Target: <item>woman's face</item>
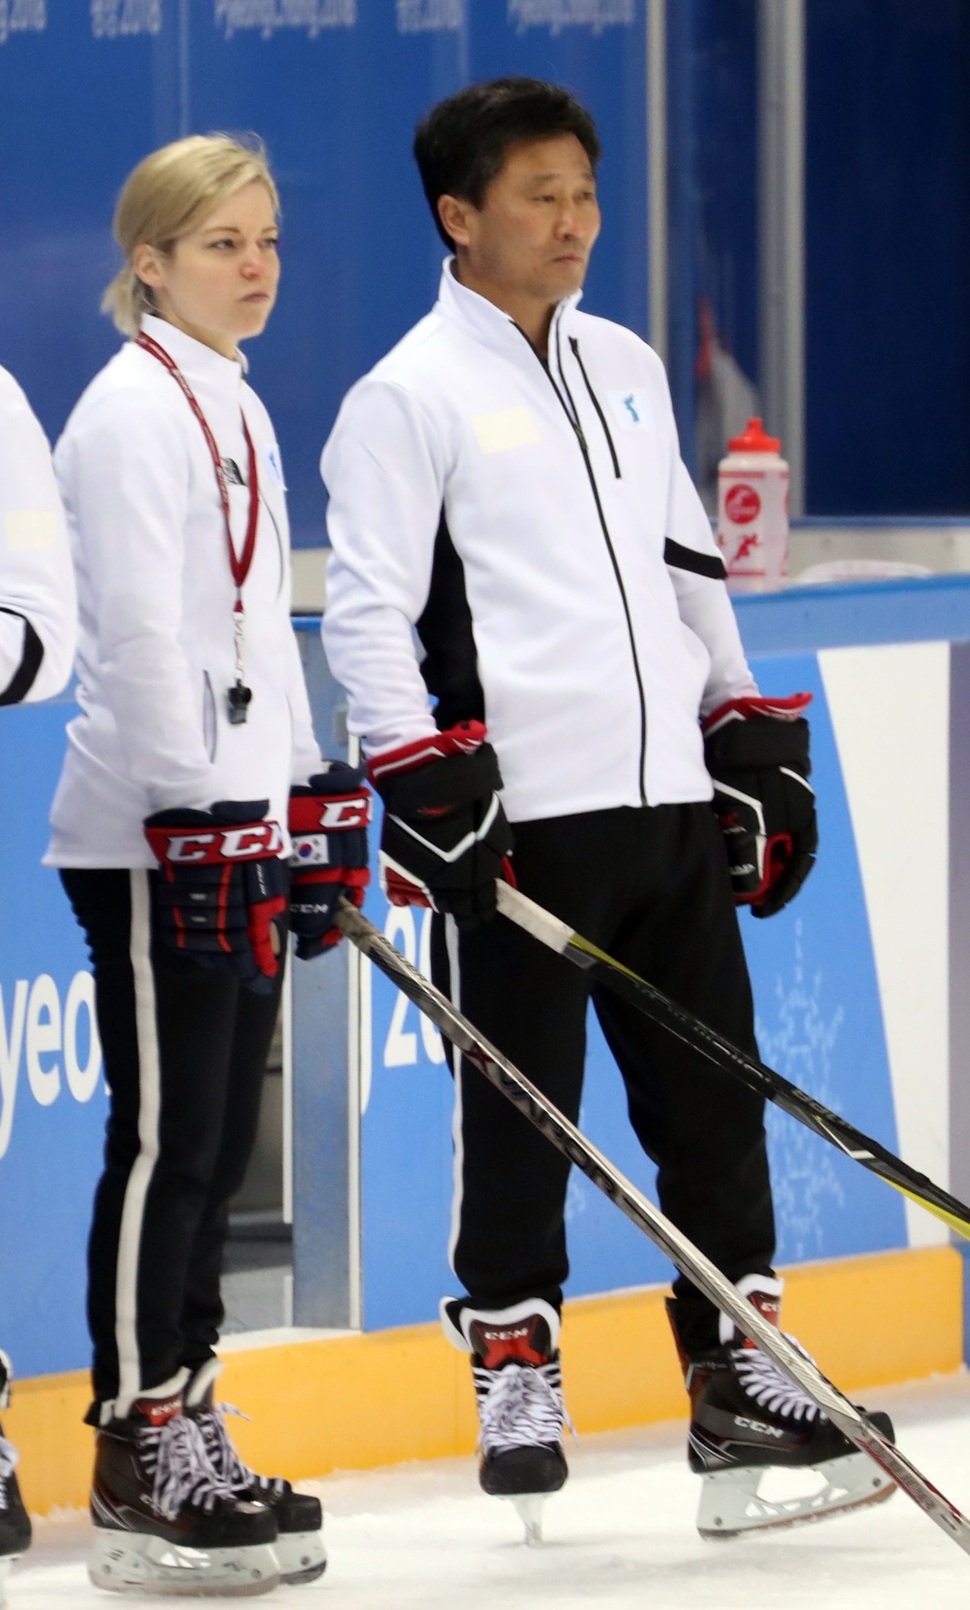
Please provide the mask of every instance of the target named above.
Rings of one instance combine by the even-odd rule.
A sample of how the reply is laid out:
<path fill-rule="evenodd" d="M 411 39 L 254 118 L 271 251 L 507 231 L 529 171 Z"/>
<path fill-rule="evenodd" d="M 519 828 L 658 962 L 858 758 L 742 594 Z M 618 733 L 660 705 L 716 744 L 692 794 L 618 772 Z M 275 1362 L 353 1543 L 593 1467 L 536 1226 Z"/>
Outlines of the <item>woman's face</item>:
<path fill-rule="evenodd" d="M 262 333 L 275 301 L 279 277 L 278 228 L 269 193 L 258 179 L 244 186 L 219 205 L 192 232 L 181 237 L 167 256 L 148 246 L 138 246 L 133 258 L 134 271 L 152 288 L 157 311 L 167 321 L 226 356 L 233 356 L 239 342 Z"/>

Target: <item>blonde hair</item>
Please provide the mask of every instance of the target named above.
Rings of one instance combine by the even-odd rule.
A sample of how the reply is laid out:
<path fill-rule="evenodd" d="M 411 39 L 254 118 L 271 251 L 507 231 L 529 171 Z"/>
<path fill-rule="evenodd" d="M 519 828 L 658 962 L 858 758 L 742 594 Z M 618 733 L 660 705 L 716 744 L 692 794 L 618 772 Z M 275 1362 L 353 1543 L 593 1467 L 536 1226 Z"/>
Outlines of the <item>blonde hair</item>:
<path fill-rule="evenodd" d="M 131 260 L 138 245 L 147 244 L 166 256 L 181 237 L 190 232 L 229 196 L 253 181 L 264 184 L 276 214 L 279 210 L 279 197 L 262 143 L 255 139 L 250 146 L 226 134 L 187 137 L 156 150 L 136 165 L 120 192 L 113 221 L 113 235 L 125 256 L 125 264 L 104 292 L 101 307 L 124 335 L 136 335 L 143 315 L 155 311 L 151 289 L 135 273 Z"/>

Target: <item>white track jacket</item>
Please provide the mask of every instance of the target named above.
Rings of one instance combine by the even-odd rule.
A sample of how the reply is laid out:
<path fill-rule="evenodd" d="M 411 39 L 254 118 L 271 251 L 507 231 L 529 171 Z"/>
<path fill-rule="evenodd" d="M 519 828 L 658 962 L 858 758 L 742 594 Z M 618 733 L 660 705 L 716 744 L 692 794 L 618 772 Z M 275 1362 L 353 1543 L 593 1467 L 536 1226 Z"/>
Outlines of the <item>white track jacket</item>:
<path fill-rule="evenodd" d="M 129 868 L 156 864 L 141 829 L 146 815 L 170 807 L 210 808 L 218 800 L 270 800 L 270 814 L 286 829 L 289 788 L 320 768 L 300 658 L 290 619 L 289 532 L 279 451 L 268 414 L 243 377 L 240 361 L 227 359 L 160 319 L 147 317 L 143 328 L 172 356 L 196 396 L 228 470 L 234 544 L 241 554 L 249 507 L 248 458 L 240 415 L 244 412 L 256 452 L 260 502 L 255 554 L 245 587 L 245 679 L 253 695 L 245 725 L 228 722 L 227 691 L 236 677 L 232 611 L 235 594 L 214 467 L 201 427 L 177 382 L 155 357 L 128 342 L 84 391 L 56 447 L 55 461 L 75 555 L 79 597 L 79 715 L 68 727 L 68 752 L 54 803 L 47 863 L 66 867 Z"/>
<path fill-rule="evenodd" d="M 349 724 L 373 753 L 422 737 L 463 717 L 485 719 L 504 778 L 503 803 L 512 822 L 614 807 L 703 800 L 711 796 L 697 717 L 730 697 L 758 691 L 746 663 L 711 527 L 681 459 L 663 364 L 628 328 L 578 312 L 574 296 L 555 310 L 546 365 L 507 314 L 456 281 L 447 262 L 436 307 L 347 395 L 322 457 L 332 547 L 323 635 L 330 666 L 349 693 Z"/>
<path fill-rule="evenodd" d="M 70 676 L 76 641 L 76 594 L 66 529 L 46 438 L 19 385 L 8 372 L 0 368 L 0 704 L 41 700 L 59 693 Z"/>

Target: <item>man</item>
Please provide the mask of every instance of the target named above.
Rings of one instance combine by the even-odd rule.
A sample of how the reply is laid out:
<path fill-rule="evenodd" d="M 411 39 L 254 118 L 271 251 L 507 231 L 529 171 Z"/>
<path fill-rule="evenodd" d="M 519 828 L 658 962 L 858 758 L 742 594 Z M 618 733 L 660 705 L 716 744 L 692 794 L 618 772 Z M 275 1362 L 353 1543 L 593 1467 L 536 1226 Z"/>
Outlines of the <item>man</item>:
<path fill-rule="evenodd" d="M 434 971 L 463 1012 L 574 1121 L 579 1113 L 589 993 L 625 1083 L 634 1131 L 655 1162 L 662 1208 L 763 1312 L 776 1314 L 781 1287 L 772 1270 L 774 1231 L 761 1102 L 494 914 L 496 876 L 512 875 L 526 894 L 657 984 L 748 1052 L 755 1052 L 751 994 L 698 718 L 707 724 L 738 894 L 766 915 L 789 900 L 810 868 L 816 843 L 803 698 L 763 701 L 746 663 L 709 524 L 681 460 L 663 365 L 631 331 L 576 310 L 600 222 L 595 179 L 600 146 L 591 116 L 561 88 L 529 79 L 505 79 L 468 88 L 434 108 L 416 133 L 415 154 L 437 229 L 450 249 L 436 306 L 347 396 L 322 459 L 333 551 L 323 640 L 384 804 L 383 875 L 390 900 L 435 906 Z M 566 1477 L 558 1341 L 566 1261 L 563 1209 L 569 1166 L 473 1068 L 456 1069 L 458 1163 L 452 1264 L 467 1293 L 442 1304 L 446 1334 L 471 1353 L 481 1426 L 481 1483 L 488 1493 L 521 1498 L 558 1489 Z M 693 1403 L 689 1458 L 697 1471 L 746 1471 L 769 1462 L 849 1467 L 852 1447 L 681 1277 L 669 1308 Z"/>
<path fill-rule="evenodd" d="M 75 585 L 63 516 L 45 436 L 20 387 L 8 372 L 0 368 L 0 706 L 44 699 L 59 692 L 70 676 L 76 637 Z M 3 1604 L 3 1580 L 12 1561 L 30 1545 L 32 1525 L 23 1503 L 16 1474 L 17 1452 L 0 1430 L 0 1600 Z M 0 1409 L 9 1405 L 12 1368 L 7 1354 L 0 1349 Z M 4 749 L 9 754 L 9 735 Z"/>

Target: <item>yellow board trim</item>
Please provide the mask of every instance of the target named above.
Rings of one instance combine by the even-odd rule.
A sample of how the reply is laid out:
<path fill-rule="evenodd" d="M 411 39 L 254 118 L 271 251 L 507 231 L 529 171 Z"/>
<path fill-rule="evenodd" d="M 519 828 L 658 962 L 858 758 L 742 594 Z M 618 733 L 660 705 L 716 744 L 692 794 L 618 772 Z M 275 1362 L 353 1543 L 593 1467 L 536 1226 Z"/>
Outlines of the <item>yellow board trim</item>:
<path fill-rule="evenodd" d="M 359 1469 L 472 1452 L 477 1432 L 467 1358 L 448 1345 L 437 1323 L 371 1333 L 290 1341 L 229 1351 L 218 1391 L 252 1418 L 232 1421 L 233 1436 L 242 1455 L 254 1468 L 300 1480 L 324 1475 L 335 1469 Z M 963 1258 L 948 1245 L 801 1265 L 785 1271 L 784 1324 L 815 1356 L 824 1372 L 847 1392 L 956 1371 L 963 1363 Z M 567 1403 L 580 1434 L 683 1417 L 686 1402 L 663 1307 L 666 1288 L 649 1287 L 569 1301 L 565 1307 L 562 1345 Z M 86 1371 L 17 1381 L 4 1429 L 22 1454 L 18 1471 L 27 1505 L 36 1515 L 87 1503 L 93 1433 L 81 1423 L 89 1393 Z"/>

